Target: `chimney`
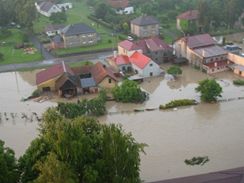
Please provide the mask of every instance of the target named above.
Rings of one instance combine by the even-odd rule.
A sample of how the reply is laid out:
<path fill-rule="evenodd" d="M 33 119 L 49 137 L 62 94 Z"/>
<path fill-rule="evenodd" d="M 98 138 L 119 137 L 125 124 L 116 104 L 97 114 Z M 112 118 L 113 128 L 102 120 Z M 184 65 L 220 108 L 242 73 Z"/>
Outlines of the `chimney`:
<path fill-rule="evenodd" d="M 115 59 L 117 56 L 118 56 L 117 51 L 113 51 L 113 55 Z"/>
<path fill-rule="evenodd" d="M 64 61 L 62 61 L 62 65 L 64 73 L 66 73 L 67 72 L 66 67 Z"/>

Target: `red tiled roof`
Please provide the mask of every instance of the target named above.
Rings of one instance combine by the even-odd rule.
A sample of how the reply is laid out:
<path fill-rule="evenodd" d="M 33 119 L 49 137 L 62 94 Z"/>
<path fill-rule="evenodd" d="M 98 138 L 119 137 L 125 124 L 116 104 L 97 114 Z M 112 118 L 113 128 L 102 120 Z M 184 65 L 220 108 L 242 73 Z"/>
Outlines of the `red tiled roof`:
<path fill-rule="evenodd" d="M 210 68 L 214 68 L 218 67 L 227 66 L 228 65 L 228 61 L 224 60 L 220 61 L 216 61 L 211 63 L 203 64 L 206 66 Z M 218 63 L 217 64 L 217 65 L 214 64 Z"/>
<path fill-rule="evenodd" d="M 50 67 L 49 68 L 39 72 L 36 75 L 36 83 L 37 85 L 41 84 L 41 83 L 49 80 L 61 75 L 66 72 L 72 75 L 74 75 L 74 74 L 70 67 L 63 63 L 55 65 L 54 65 Z"/>
<path fill-rule="evenodd" d="M 107 0 L 107 3 L 114 8 L 123 8 L 128 7 L 129 1 L 127 0 Z"/>
<path fill-rule="evenodd" d="M 207 46 L 215 45 L 216 43 L 212 37 L 208 34 L 201 34 L 199 35 L 198 35 L 187 37 L 182 38 L 187 42 L 188 47 L 191 49 Z"/>
<path fill-rule="evenodd" d="M 123 65 L 130 64 L 130 61 L 128 56 L 126 55 L 118 55 L 117 57 L 113 58 L 114 62 L 118 65 Z"/>
<path fill-rule="evenodd" d="M 145 39 L 145 43 L 146 43 L 148 49 L 152 51 L 168 50 L 172 50 L 172 48 L 167 44 L 163 42 L 160 38 L 154 37 L 155 38 Z"/>
<path fill-rule="evenodd" d="M 136 51 L 136 52 L 133 53 L 130 58 L 130 62 L 138 67 L 142 69 L 144 69 L 146 65 L 150 62 L 151 59 L 148 57 Z"/>
<path fill-rule="evenodd" d="M 97 63 L 96 64 L 92 66 L 91 71 L 91 73 L 93 77 L 97 84 L 99 84 L 104 78 L 108 76 L 114 80 L 117 81 L 117 79 L 113 73 L 111 69 L 107 68 L 103 68 L 105 67 L 99 62 Z"/>
<path fill-rule="evenodd" d="M 92 65 L 85 65 L 81 67 L 77 67 L 71 68 L 75 75 L 86 74 L 91 72 Z"/>
<path fill-rule="evenodd" d="M 197 10 L 190 10 L 188 11 L 187 11 L 183 13 L 178 16 L 177 15 L 177 19 L 192 20 L 198 19 L 199 17 L 199 11 Z"/>
<path fill-rule="evenodd" d="M 126 40 L 123 41 L 118 43 L 119 46 L 129 51 L 136 50 L 140 49 L 136 44 L 130 41 Z"/>

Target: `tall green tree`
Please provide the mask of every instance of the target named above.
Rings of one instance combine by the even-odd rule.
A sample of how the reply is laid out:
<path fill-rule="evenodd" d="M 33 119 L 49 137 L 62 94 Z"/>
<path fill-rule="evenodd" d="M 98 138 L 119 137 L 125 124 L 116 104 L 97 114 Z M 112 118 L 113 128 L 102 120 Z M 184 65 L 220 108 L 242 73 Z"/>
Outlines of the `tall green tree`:
<path fill-rule="evenodd" d="M 17 183 L 19 178 L 19 174 L 16 161 L 14 152 L 13 150 L 9 148 L 4 146 L 4 142 L 0 140 L 0 183 Z"/>
<path fill-rule="evenodd" d="M 122 130 L 120 126 L 114 125 L 106 125 L 100 124 L 96 119 L 85 117 L 80 117 L 73 119 L 66 119 L 60 115 L 56 108 L 51 108 L 44 114 L 42 124 L 40 127 L 40 134 L 38 140 L 35 140 L 28 149 L 20 161 L 22 178 L 22 183 L 32 182 L 36 183 L 53 182 L 62 182 L 62 177 L 64 182 L 73 183 L 88 183 L 127 182 L 140 183 L 139 171 L 140 159 L 139 153 L 143 152 L 144 144 L 137 143 L 131 134 L 127 134 Z"/>
<path fill-rule="evenodd" d="M 35 1 L 33 0 L 16 0 L 15 3 L 15 7 L 16 19 L 18 23 L 29 30 L 30 29 L 33 27 L 33 21 L 35 20 L 37 12 L 35 6 Z"/>
<path fill-rule="evenodd" d="M 217 101 L 217 97 L 221 97 L 222 89 L 222 87 L 215 81 L 217 80 L 211 79 L 206 79 L 199 82 L 199 86 L 195 89 L 196 91 L 201 93 L 201 100 L 205 102 L 213 102 Z"/>

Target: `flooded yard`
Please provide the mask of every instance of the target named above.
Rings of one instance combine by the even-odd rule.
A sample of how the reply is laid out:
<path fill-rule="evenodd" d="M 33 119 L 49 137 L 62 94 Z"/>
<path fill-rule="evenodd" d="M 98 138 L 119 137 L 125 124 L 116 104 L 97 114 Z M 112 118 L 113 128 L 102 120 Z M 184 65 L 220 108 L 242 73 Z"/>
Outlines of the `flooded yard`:
<path fill-rule="evenodd" d="M 244 166 L 244 121 L 243 117 L 244 105 L 244 100 L 234 100 L 227 102 L 223 102 L 216 104 L 200 104 L 196 106 L 179 108 L 178 110 L 158 111 L 160 110 L 134 113 L 134 108 L 158 108 L 160 104 L 164 104 L 172 100 L 187 98 L 199 100 L 199 94 L 194 91 L 198 81 L 210 76 L 208 76 L 187 66 L 183 67 L 183 75 L 179 77 L 176 81 L 169 81 L 161 77 L 146 80 L 141 86 L 145 90 L 150 94 L 150 99 L 143 104 L 123 104 L 112 102 L 107 102 L 108 115 L 98 118 L 102 123 L 117 123 L 122 125 L 126 132 L 131 132 L 137 141 L 149 144 L 145 149 L 146 155 L 142 154 L 141 171 L 141 178 L 147 181 L 153 181 L 176 177 L 186 176 L 213 171 Z M 0 122 L 0 139 L 4 140 L 6 144 L 15 150 L 18 156 L 23 153 L 29 144 L 37 135 L 38 122 L 34 120 L 31 122 L 21 118 L 21 113 L 24 112 L 30 116 L 34 112 L 40 114 L 50 106 L 54 106 L 56 102 L 47 102 L 39 103 L 32 101 L 24 102 L 20 102 L 21 97 L 27 97 L 35 88 L 33 79 L 36 72 L 26 72 L 24 73 L 4 73 L 0 74 L 0 111 L 2 115 L 2 119 Z M 239 87 L 233 86 L 232 81 L 238 77 L 229 72 L 225 72 L 211 76 L 217 78 L 223 89 L 223 98 L 227 99 L 240 97 L 244 97 L 244 87 Z M 185 159 L 190 159 L 195 156 L 208 156 L 210 161 L 203 166 L 187 166 L 184 162 Z M 6 120 L 4 116 L 4 111 L 9 115 L 16 112 L 19 115 L 14 119 Z"/>

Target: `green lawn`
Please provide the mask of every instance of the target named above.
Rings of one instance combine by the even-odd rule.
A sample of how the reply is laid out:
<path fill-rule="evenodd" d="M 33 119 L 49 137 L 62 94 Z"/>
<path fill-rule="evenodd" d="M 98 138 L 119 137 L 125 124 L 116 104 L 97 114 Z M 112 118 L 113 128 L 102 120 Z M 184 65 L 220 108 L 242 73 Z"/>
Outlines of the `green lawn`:
<path fill-rule="evenodd" d="M 10 31 L 12 31 L 12 35 L 9 37 L 0 39 L 0 52 L 4 54 L 4 60 L 2 61 L 0 61 L 0 65 L 16 63 L 30 62 L 35 61 L 41 60 L 42 58 L 41 54 L 38 52 L 37 52 L 34 54 L 25 54 L 23 50 L 24 49 L 14 49 L 15 44 L 23 42 L 22 41 L 22 39 L 23 35 L 21 31 L 22 30 L 18 30 L 14 29 Z"/>
<path fill-rule="evenodd" d="M 117 47 L 118 39 L 117 37 L 112 37 L 111 34 L 112 30 L 109 29 L 104 27 L 89 19 L 86 17 L 93 11 L 91 7 L 87 7 L 85 1 L 76 2 L 75 0 L 73 0 L 69 1 L 73 3 L 73 8 L 69 10 L 66 12 L 68 19 L 66 23 L 65 24 L 67 25 L 81 22 L 86 24 L 93 28 L 100 34 L 101 40 L 97 45 L 95 45 L 87 47 L 79 47 L 55 50 L 55 54 L 59 56 L 63 54 L 71 53 L 75 53 L 85 51 L 92 50 L 96 50 L 108 48 L 113 48 Z M 44 29 L 46 25 L 51 24 L 51 23 L 48 18 L 41 15 L 38 19 L 34 24 L 34 30 L 36 33 L 43 32 Z"/>

